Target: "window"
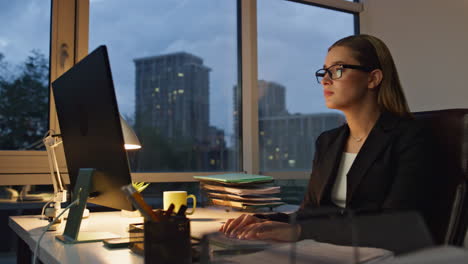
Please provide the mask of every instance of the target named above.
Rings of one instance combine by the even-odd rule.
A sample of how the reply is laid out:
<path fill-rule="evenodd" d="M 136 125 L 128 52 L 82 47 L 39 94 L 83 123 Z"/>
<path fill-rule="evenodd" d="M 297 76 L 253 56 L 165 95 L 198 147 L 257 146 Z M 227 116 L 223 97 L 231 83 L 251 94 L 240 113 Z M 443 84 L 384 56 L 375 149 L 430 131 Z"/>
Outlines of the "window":
<path fill-rule="evenodd" d="M 2 9 L 0 17 L 4 26 L 0 28 L 0 150 L 42 150 L 41 140 L 48 128 L 49 106 L 49 57 L 51 5 L 50 1 L 38 1 L 29 0 L 25 1 L 9 1 L 2 3 Z"/>
<path fill-rule="evenodd" d="M 344 116 L 339 112 L 327 109 L 324 102 L 322 87 L 316 82 L 314 74 L 317 68 L 321 68 L 329 46 L 342 37 L 354 34 L 354 15 L 305 4 L 282 0 L 258 0 L 257 14 L 258 40 L 258 91 L 259 149 L 260 171 L 267 174 L 276 173 L 275 176 L 285 176 L 286 179 L 277 179 L 275 183 L 282 187 L 281 195 L 283 200 L 291 204 L 299 204 L 302 200 L 311 169 L 312 161 L 315 150 L 315 139 L 324 131 L 341 125 L 344 121 Z M 305 172 L 303 177 L 291 177 L 287 175 L 293 172 Z"/>
<path fill-rule="evenodd" d="M 237 1 L 206 0 L 192 1 L 90 1 L 90 18 L 89 51 L 94 50 L 99 45 L 106 45 L 108 49 L 120 113 L 133 127 L 144 148 L 131 154 L 132 172 L 191 172 L 240 171 L 239 151 L 240 133 L 234 129 L 234 120 L 238 111 L 234 95 L 238 89 L 237 54 Z"/>
<path fill-rule="evenodd" d="M 342 37 L 354 34 L 354 15 L 299 3 L 282 0 L 258 0 L 258 91 L 260 163 L 260 171 L 310 171 L 314 152 L 315 140 L 321 132 L 343 124 L 344 118 L 340 113 L 326 108 L 324 103 L 321 86 L 316 82 L 314 74 L 316 69 L 321 68 L 329 46 Z"/>

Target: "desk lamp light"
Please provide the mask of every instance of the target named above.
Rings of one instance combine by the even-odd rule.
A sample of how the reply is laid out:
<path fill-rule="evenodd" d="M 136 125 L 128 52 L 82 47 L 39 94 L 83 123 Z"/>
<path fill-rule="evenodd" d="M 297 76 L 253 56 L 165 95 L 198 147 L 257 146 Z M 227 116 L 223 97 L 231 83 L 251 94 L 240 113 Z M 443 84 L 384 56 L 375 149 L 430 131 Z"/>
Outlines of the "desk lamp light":
<path fill-rule="evenodd" d="M 45 211 L 45 216 L 51 221 L 61 212 L 61 203 L 67 202 L 67 191 L 64 186 L 62 178 L 60 174 L 55 150 L 62 142 L 61 138 L 59 134 L 53 134 L 49 133 L 43 140 L 47 152 L 51 177 L 54 190 L 54 194 L 52 200 L 48 203 L 53 203 L 53 207 L 47 207 Z M 127 150 L 135 150 L 141 148 L 141 143 L 133 130 L 124 119 L 120 115 L 120 120 L 124 141 L 124 148 Z M 59 222 L 51 226 L 48 230 L 57 230 L 60 224 L 60 220 Z M 85 209 L 82 217 L 89 217 L 89 210 Z"/>
<path fill-rule="evenodd" d="M 141 148 L 141 144 L 138 138 L 133 130 L 124 119 L 120 116 L 121 125 L 124 139 L 124 146 L 126 150 L 134 150 L 139 149 Z"/>

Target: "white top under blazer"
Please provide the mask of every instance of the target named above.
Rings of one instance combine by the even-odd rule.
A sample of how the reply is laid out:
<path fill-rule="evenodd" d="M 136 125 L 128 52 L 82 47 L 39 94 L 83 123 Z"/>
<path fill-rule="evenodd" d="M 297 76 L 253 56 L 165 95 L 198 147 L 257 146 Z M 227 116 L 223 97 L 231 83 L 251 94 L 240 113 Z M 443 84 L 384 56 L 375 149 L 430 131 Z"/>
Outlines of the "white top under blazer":
<path fill-rule="evenodd" d="M 342 208 L 346 208 L 347 179 L 347 174 L 353 163 L 358 153 L 353 153 L 343 152 L 339 167 L 338 172 L 332 191 L 332 202 L 338 206 Z"/>

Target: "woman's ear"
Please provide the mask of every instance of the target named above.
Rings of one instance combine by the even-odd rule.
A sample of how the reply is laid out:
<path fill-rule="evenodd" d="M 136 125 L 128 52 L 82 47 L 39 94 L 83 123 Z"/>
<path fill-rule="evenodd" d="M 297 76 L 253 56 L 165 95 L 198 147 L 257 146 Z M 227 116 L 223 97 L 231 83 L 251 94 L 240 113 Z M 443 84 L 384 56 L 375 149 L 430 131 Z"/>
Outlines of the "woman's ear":
<path fill-rule="evenodd" d="M 382 81 L 383 77 L 383 72 L 379 69 L 375 69 L 369 73 L 368 86 L 369 89 L 374 89 L 380 85 Z"/>

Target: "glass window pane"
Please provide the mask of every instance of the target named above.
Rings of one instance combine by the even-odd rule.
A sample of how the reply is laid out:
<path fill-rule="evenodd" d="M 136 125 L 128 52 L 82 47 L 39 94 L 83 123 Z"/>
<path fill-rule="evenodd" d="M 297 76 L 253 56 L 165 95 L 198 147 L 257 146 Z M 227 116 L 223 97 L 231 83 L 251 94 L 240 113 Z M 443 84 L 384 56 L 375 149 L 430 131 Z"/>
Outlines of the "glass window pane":
<path fill-rule="evenodd" d="M 324 131 L 339 126 L 345 121 L 341 113 L 326 108 L 323 98 L 322 87 L 317 83 L 314 75 L 316 70 L 322 67 L 329 46 L 337 40 L 354 33 L 353 15 L 351 14 L 284 0 L 258 0 L 257 14 L 258 24 L 258 49 L 259 129 L 260 159 L 261 171 L 310 171 L 315 150 L 315 141 L 318 135 Z M 291 203 L 299 203 L 307 181 L 301 180 L 278 181 L 282 186 L 282 191 L 284 200 Z"/>
<path fill-rule="evenodd" d="M 353 15 L 345 13 L 303 4 L 281 0 L 258 0 L 258 18 L 259 104 L 259 134 L 261 154 L 261 171 L 296 170 L 310 170 L 313 157 L 315 139 L 323 131 L 341 125 L 344 120 L 342 115 L 335 111 L 327 109 L 324 103 L 322 88 L 316 81 L 314 74 L 316 70 L 322 67 L 327 52 L 327 48 L 338 39 L 353 34 L 354 27 Z"/>
<path fill-rule="evenodd" d="M 38 150 L 43 148 L 41 139 L 48 129 L 49 103 L 49 62 L 51 2 L 49 1 L 22 0 L 24 1 L 2 1 L 0 12 L 0 20 L 4 26 L 0 27 L 0 150 Z"/>
<path fill-rule="evenodd" d="M 135 1 L 120 0 L 116 1 L 90 1 L 90 51 L 103 44 L 108 46 L 110 59 L 120 112 L 125 119 L 132 125 L 143 146 L 141 150 L 131 154 L 132 172 L 231 171 L 239 171 L 239 133 L 234 129 L 233 122 L 234 103 L 233 87 L 237 87 L 237 1 L 202 0 L 194 1 Z"/>

